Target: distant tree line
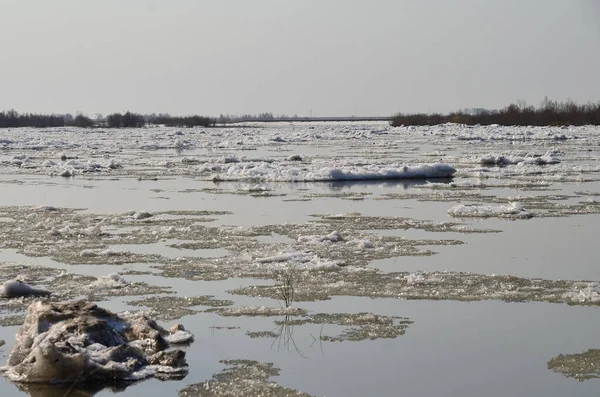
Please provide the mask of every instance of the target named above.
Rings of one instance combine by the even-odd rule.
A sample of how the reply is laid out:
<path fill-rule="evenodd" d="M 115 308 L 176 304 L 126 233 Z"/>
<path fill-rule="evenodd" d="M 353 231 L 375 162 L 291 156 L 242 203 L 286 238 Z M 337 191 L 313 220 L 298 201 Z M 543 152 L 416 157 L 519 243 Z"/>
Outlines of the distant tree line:
<path fill-rule="evenodd" d="M 391 126 L 412 125 L 435 125 L 447 123 L 455 123 L 471 125 L 487 125 L 496 124 L 510 126 L 556 126 L 579 125 L 600 125 L 600 103 L 591 103 L 580 105 L 572 101 L 560 102 L 549 100 L 545 98 L 538 108 L 524 104 L 512 104 L 500 110 L 475 109 L 477 111 L 468 111 L 464 110 L 447 114 L 434 113 L 430 114 L 423 113 L 411 114 L 404 114 L 400 113 L 393 116 L 390 122 Z"/>
<path fill-rule="evenodd" d="M 214 126 L 216 121 L 209 117 L 202 116 L 196 115 L 180 117 L 175 117 L 167 115 L 160 115 L 150 119 L 148 121 L 154 124 L 162 124 L 166 126 L 185 127 L 192 127 L 196 126 L 209 127 Z"/>
<path fill-rule="evenodd" d="M 128 111 L 124 114 L 116 113 L 111 114 L 106 117 L 106 125 L 110 128 L 139 128 L 143 127 L 147 123 L 143 115 L 134 113 Z"/>
<path fill-rule="evenodd" d="M 144 115 L 128 112 L 124 114 L 116 113 L 107 116 L 106 121 L 107 126 L 111 128 L 140 128 L 147 124 L 158 124 L 167 126 L 184 127 L 196 127 L 194 126 L 209 127 L 214 126 L 215 120 L 209 117 L 196 115 L 186 116 L 181 117 L 177 116 L 171 116 L 168 114 L 157 114 Z"/>
<path fill-rule="evenodd" d="M 34 114 L 30 113 L 20 114 L 14 110 L 4 112 L 0 112 L 0 128 L 34 127 L 56 127 L 65 126 L 64 116 L 60 115 L 54 115 Z"/>
<path fill-rule="evenodd" d="M 118 113 L 114 113 L 109 115 L 104 118 L 99 114 L 93 119 L 79 112 L 75 117 L 70 114 L 40 114 L 26 113 L 20 114 L 14 110 L 6 111 L 0 112 L 0 128 L 8 128 L 31 127 L 40 128 L 72 126 L 86 128 L 96 127 L 125 128 L 140 128 L 148 124 L 163 124 L 167 126 L 188 127 L 200 126 L 205 127 L 215 126 L 215 120 L 208 117 L 195 115 L 182 117 L 174 117 L 167 114 L 155 114 L 145 115 L 134 113 L 128 111 L 124 114 Z"/>
<path fill-rule="evenodd" d="M 215 122 L 222 123 L 234 122 L 245 121 L 271 121 L 280 120 L 285 121 L 291 119 L 298 119 L 298 115 L 296 113 L 294 116 L 282 115 L 275 115 L 270 112 L 263 112 L 265 113 L 253 114 L 245 114 L 239 115 L 221 114 Z"/>

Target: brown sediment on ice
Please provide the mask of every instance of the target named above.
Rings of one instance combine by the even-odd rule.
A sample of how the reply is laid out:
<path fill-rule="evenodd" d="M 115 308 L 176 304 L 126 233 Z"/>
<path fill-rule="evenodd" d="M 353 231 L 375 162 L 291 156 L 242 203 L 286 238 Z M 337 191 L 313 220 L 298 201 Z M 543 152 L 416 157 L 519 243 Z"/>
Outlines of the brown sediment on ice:
<path fill-rule="evenodd" d="M 574 354 L 561 354 L 551 359 L 548 363 L 548 369 L 561 374 L 569 378 L 573 378 L 581 382 L 590 379 L 600 379 L 600 349 L 590 349 L 584 353 Z"/>
<path fill-rule="evenodd" d="M 219 307 L 234 305 L 234 302 L 229 300 L 222 300 L 216 299 L 212 296 L 208 295 L 203 296 L 186 297 L 164 296 L 155 296 L 149 297 L 139 300 L 128 302 L 129 305 L 136 306 L 144 306 L 149 308 L 149 314 L 151 317 L 166 321 L 175 320 L 187 315 L 192 315 L 198 313 L 198 310 L 191 309 L 189 308 L 198 306 Z"/>
<path fill-rule="evenodd" d="M 279 334 L 273 331 L 247 331 L 246 334 L 249 337 L 254 339 L 255 338 L 278 338 Z"/>
<path fill-rule="evenodd" d="M 280 370 L 271 363 L 265 363 L 249 360 L 223 360 L 222 363 L 228 366 L 221 372 L 214 375 L 211 379 L 204 382 L 188 386 L 179 392 L 179 397 L 200 397 L 235 396 L 260 397 L 311 397 L 308 394 L 282 386 L 273 381 L 269 381 L 269 378 L 279 375 Z"/>
<path fill-rule="evenodd" d="M 511 302 L 528 302 L 533 301 L 579 305 L 600 305 L 600 286 L 599 282 L 585 281 L 551 280 L 522 278 L 508 275 L 486 275 L 458 272 L 420 272 L 410 273 L 406 272 L 384 273 L 367 269 L 353 268 L 335 272 L 298 272 L 294 294 L 295 301 L 315 301 L 329 299 L 334 296 L 362 296 L 376 298 L 395 298 L 411 300 L 445 300 L 468 301 L 495 300 Z M 278 298 L 277 288 L 273 284 L 235 289 L 232 293 L 248 296 Z"/>
<path fill-rule="evenodd" d="M 478 232 L 460 224 L 447 222 L 439 223 L 396 217 L 366 217 L 359 214 L 320 216 L 314 221 L 304 223 L 240 228 L 223 226 L 217 227 L 198 222 L 198 217 L 228 214 L 222 211 L 167 211 L 154 213 L 146 217 L 134 216 L 143 212 L 132 212 L 103 216 L 54 207 L 1 207 L 0 214 L 16 221 L 0 223 L 0 237 L 5 239 L 7 247 L 15 249 L 18 253 L 34 257 L 48 257 L 58 263 L 112 265 L 151 263 L 161 276 L 186 278 L 194 280 L 216 280 L 234 277 L 270 277 L 268 266 L 248 266 L 254 260 L 286 250 L 302 251 L 314 254 L 320 260 L 334 262 L 340 266 L 367 266 L 370 261 L 409 255 L 432 255 L 433 251 L 421 247 L 426 246 L 463 244 L 460 240 L 427 239 L 417 240 L 406 239 L 401 236 L 381 236 L 368 232 L 373 230 L 390 229 L 398 230 L 413 229 L 436 232 L 454 232 L 463 233 Z M 181 257 L 166 257 L 162 255 L 130 252 L 126 246 L 154 244 L 166 240 L 165 246 L 182 250 Z M 329 234 L 339 230 L 345 239 L 330 245 L 315 245 L 306 237 Z M 292 241 L 286 244 L 260 243 L 255 237 L 274 233 L 289 237 Z M 203 249 L 223 249 L 226 255 L 215 258 L 202 258 L 200 251 L 194 256 L 185 256 L 185 250 L 199 250 Z"/>

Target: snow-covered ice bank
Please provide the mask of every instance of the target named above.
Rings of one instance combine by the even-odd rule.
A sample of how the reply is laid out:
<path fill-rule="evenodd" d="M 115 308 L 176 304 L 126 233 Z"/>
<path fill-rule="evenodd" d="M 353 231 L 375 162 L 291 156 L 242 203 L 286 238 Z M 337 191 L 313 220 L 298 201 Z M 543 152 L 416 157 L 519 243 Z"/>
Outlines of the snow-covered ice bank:
<path fill-rule="evenodd" d="M 451 178 L 456 173 L 456 169 L 450 165 L 440 163 L 409 166 L 401 166 L 397 164 L 384 166 L 380 165 L 373 165 L 361 167 L 352 166 L 338 167 L 323 167 L 319 164 L 301 168 L 278 164 L 262 162 L 257 164 L 253 163 L 237 163 L 227 166 L 218 166 L 207 164 L 200 166 L 198 170 L 200 175 L 208 177 L 216 181 L 266 181 L 289 182 L 315 182 L 348 181 L 391 180 L 416 179 Z"/>
<path fill-rule="evenodd" d="M 85 301 L 59 303 L 35 302 L 29 306 L 24 324 L 16 336 L 16 342 L 10 353 L 7 366 L 0 368 L 3 375 L 14 382 L 33 383 L 53 383 L 97 381 L 132 381 L 152 377 L 158 377 L 164 379 L 182 379 L 187 373 L 188 369 L 184 351 L 167 349 L 170 344 L 192 342 L 193 336 L 179 325 L 168 331 L 144 316 L 131 317 L 119 316 Z"/>
<path fill-rule="evenodd" d="M 406 166 L 399 168 L 372 170 L 334 169 L 329 171 L 327 176 L 321 179 L 325 181 L 330 180 L 340 181 L 373 180 L 398 179 L 416 179 L 439 178 L 451 178 L 456 172 L 455 168 L 447 164 L 435 163 L 437 164 L 427 164 L 410 167 Z M 315 180 L 319 180 L 317 177 Z"/>

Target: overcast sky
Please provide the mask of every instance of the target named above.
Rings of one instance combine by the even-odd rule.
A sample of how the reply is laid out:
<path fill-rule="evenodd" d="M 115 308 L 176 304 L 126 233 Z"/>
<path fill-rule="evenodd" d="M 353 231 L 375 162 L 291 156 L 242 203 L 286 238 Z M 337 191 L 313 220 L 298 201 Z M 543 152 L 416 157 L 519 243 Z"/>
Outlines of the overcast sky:
<path fill-rule="evenodd" d="M 600 101 L 600 0 L 305 0 L 101 0 L 0 0 L 0 110 L 13 108 L 21 112 L 83 112 L 91 115 L 118 111 L 192 113 L 211 115 L 271 112 L 276 114 L 321 115 L 389 115 L 396 112 L 449 111 L 467 107 L 498 108 L 521 99 L 537 106 L 544 96 L 559 100 L 572 99 L 579 102 Z"/>

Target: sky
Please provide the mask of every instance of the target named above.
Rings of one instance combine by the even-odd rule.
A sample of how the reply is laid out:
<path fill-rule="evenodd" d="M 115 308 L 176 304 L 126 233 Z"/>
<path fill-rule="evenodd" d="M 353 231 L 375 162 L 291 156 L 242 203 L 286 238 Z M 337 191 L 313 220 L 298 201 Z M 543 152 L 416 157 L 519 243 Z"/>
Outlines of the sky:
<path fill-rule="evenodd" d="M 14 109 L 20 112 L 105 114 L 129 110 L 142 113 L 167 112 L 173 115 L 199 114 L 211 116 L 265 112 L 304 116 L 386 116 L 400 112 L 443 112 L 476 107 L 495 109 L 520 100 L 536 106 L 546 97 L 560 101 L 571 99 L 580 103 L 600 101 L 600 0 L 279 0 L 0 0 L 0 110 Z"/>

